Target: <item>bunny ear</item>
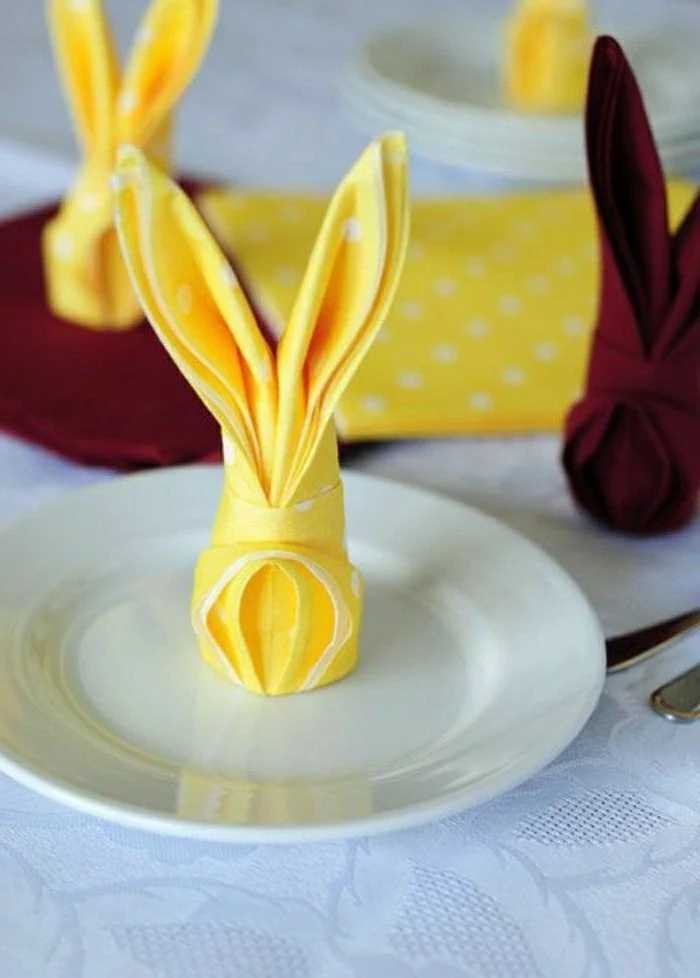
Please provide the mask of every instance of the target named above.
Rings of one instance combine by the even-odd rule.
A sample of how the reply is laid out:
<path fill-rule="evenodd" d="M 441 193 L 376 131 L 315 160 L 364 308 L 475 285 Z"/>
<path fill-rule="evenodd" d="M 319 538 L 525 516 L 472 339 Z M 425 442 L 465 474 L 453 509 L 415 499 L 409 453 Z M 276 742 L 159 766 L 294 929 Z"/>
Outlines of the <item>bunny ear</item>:
<path fill-rule="evenodd" d="M 614 255 L 631 302 L 649 342 L 667 304 L 671 285 L 671 247 L 666 192 L 663 172 L 641 94 L 631 67 L 620 45 L 612 37 L 600 37 L 595 45 L 590 76 L 586 116 L 586 131 L 590 179 L 602 227 Z"/>
<path fill-rule="evenodd" d="M 154 0 L 137 33 L 130 59 L 125 70 L 117 108 L 117 141 L 144 147 L 163 123 L 195 74 L 208 46 L 215 24 L 219 0 Z"/>
<path fill-rule="evenodd" d="M 48 0 L 48 19 L 57 63 L 76 128 L 85 149 L 93 156 L 104 154 L 106 163 L 111 163 L 114 104 L 118 85 L 118 67 L 111 34 L 103 12 L 101 0 Z"/>
<path fill-rule="evenodd" d="M 150 321 L 176 364 L 227 434 L 255 468 L 261 467 L 261 441 L 270 442 L 267 432 L 274 428 L 276 395 L 272 357 L 234 274 L 187 196 L 136 149 L 124 146 L 119 153 L 115 189 L 116 220 L 122 250 L 135 290 Z"/>
<path fill-rule="evenodd" d="M 287 464 L 287 474 L 279 468 L 277 486 L 287 477 L 298 481 L 331 419 L 335 405 L 368 350 L 380 328 L 395 293 L 404 257 L 408 234 L 408 175 L 405 139 L 402 134 L 389 134 L 370 145 L 334 194 L 316 242 L 295 306 L 278 349 L 278 372 L 280 388 L 280 404 L 278 444 L 286 446 L 278 452 L 279 465 Z M 291 455 L 294 445 L 297 457 L 292 467 L 281 460 Z"/>

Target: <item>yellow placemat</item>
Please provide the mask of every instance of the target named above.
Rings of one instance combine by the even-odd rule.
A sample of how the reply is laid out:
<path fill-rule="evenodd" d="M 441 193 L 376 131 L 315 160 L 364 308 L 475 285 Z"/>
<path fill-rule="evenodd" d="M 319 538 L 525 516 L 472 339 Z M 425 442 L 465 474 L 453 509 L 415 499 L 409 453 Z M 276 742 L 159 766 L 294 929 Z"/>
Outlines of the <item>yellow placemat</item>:
<path fill-rule="evenodd" d="M 340 403 L 336 418 L 341 435 L 349 440 L 456 434 L 512 433 L 557 430 L 582 386 L 597 298 L 598 258 L 592 204 L 588 191 L 575 191 L 495 197 L 419 200 L 413 204 L 411 242 L 405 272 L 387 323 Z M 325 199 L 300 195 L 278 195 L 215 189 L 199 198 L 205 217 L 235 259 L 258 307 L 274 330 L 286 322 L 326 205 Z M 674 182 L 669 189 L 674 225 L 688 205 L 696 189 L 688 183 Z"/>

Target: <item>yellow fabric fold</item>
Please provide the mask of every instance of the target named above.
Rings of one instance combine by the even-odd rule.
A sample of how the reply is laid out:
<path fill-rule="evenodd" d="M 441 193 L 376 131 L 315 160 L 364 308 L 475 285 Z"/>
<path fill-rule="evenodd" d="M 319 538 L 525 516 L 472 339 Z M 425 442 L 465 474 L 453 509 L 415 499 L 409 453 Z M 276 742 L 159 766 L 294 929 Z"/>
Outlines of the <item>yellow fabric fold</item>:
<path fill-rule="evenodd" d="M 412 203 L 411 236 L 404 273 L 384 327 L 339 403 L 336 419 L 341 436 L 350 440 L 460 434 L 503 434 L 559 430 L 566 412 L 580 393 L 585 373 L 590 334 L 595 318 L 599 267 L 594 216 L 589 193 L 585 189 L 491 197 L 466 197 L 417 200 Z M 290 313 L 303 271 L 303 256 L 310 249 L 326 204 L 320 197 L 223 189 L 204 192 L 197 203 L 217 236 L 234 258 L 246 288 L 272 330 L 278 333 Z M 672 182 L 668 191 L 674 225 L 686 211 L 696 191 L 690 183 Z"/>
<path fill-rule="evenodd" d="M 503 72 L 507 99 L 515 107 L 521 110 L 555 113 L 575 112 L 581 108 L 584 102 L 591 48 L 594 36 L 586 0 L 518 0 L 506 23 L 503 56 Z"/>
<path fill-rule="evenodd" d="M 362 577 L 346 554 L 344 509 L 332 415 L 337 402 L 377 334 L 393 298 L 404 258 L 408 229 L 408 183 L 405 144 L 402 135 L 391 134 L 370 145 L 337 190 L 324 217 L 277 349 L 271 350 L 259 329 L 238 280 L 201 217 L 188 198 L 135 148 L 123 148 L 114 184 L 117 226 L 131 280 L 148 317 L 170 355 L 222 427 L 225 485 L 210 545 L 201 555 L 196 568 L 192 607 L 193 623 L 204 659 L 228 679 L 261 694 L 277 695 L 313 689 L 341 678 L 355 667 L 362 603 Z"/>
<path fill-rule="evenodd" d="M 44 234 L 43 251 L 48 302 L 55 314 L 69 321 L 95 329 L 126 329 L 138 324 L 143 316 L 125 269 L 114 230 L 109 181 L 119 144 L 129 143 L 145 149 L 151 159 L 166 169 L 170 163 L 171 112 L 198 68 L 209 42 L 216 18 L 218 0 L 153 0 L 139 28 L 130 57 L 122 73 L 118 64 L 113 40 L 100 0 L 48 0 L 48 14 L 57 65 L 83 151 L 83 159 L 78 175 L 56 218 L 47 224 Z"/>

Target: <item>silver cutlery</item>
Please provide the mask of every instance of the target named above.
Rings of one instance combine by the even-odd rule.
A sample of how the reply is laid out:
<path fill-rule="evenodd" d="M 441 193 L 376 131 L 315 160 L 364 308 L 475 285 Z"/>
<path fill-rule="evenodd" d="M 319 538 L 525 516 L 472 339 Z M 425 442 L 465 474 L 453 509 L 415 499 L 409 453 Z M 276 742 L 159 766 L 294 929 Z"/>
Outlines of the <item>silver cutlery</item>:
<path fill-rule="evenodd" d="M 638 664 L 693 630 L 700 628 L 700 607 L 683 614 L 629 633 L 606 640 L 607 673 L 614 673 Z M 684 702 L 683 697 L 687 694 L 677 690 L 671 692 L 672 701 L 677 697 Z M 686 691 L 693 688 L 691 684 L 685 686 Z M 700 701 L 700 696 L 696 698 L 696 706 Z"/>
<path fill-rule="evenodd" d="M 700 663 L 694 667 L 657 689 L 650 697 L 652 708 L 664 718 L 679 722 L 689 722 L 700 719 Z"/>

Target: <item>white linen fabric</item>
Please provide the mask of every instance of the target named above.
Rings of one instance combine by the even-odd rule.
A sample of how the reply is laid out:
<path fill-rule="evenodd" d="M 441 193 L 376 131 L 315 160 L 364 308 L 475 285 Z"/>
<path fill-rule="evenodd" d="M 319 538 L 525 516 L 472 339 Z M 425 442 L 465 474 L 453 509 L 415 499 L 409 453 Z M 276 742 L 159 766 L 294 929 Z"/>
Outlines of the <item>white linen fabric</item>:
<path fill-rule="evenodd" d="M 541 775 L 498 801 L 432 826 L 365 841 L 297 847 L 239 847 L 183 842 L 119 828 L 56 806 L 0 775 L 0 975 L 7 978 L 549 978 L 679 978 L 700 973 L 700 725 L 673 726 L 654 716 L 645 703 L 649 690 L 700 658 L 699 638 L 608 681 L 599 709 L 575 743 Z M 336 70 L 366 32 L 427 10 L 420 0 L 237 0 L 224 0 L 219 36 L 180 118 L 181 160 L 196 171 L 256 185 L 331 187 L 365 141 L 339 109 Z M 555 438 L 432 441 L 376 448 L 355 463 L 362 469 L 438 490 L 504 519 L 549 551 L 579 581 L 611 634 L 700 604 L 700 521 L 678 535 L 641 541 L 598 530 L 574 511 L 566 493 Z M 4 214 L 57 195 L 70 177 L 76 153 L 50 62 L 40 1 L 0 0 L 0 206 Z M 0 437 L 0 519 L 4 522 L 74 486 L 111 478 L 111 473 L 78 467 L 6 437 Z M 477 177 L 413 162 L 415 191 L 470 190 L 481 185 Z M 120 0 L 109 7 L 125 37 L 142 7 L 141 0 Z M 639 18 L 676 15 L 676 3 L 617 3 Z M 430 12 L 464 9 L 466 0 L 434 0 Z M 699 12 L 692 4 L 677 4 L 679 17 Z"/>

